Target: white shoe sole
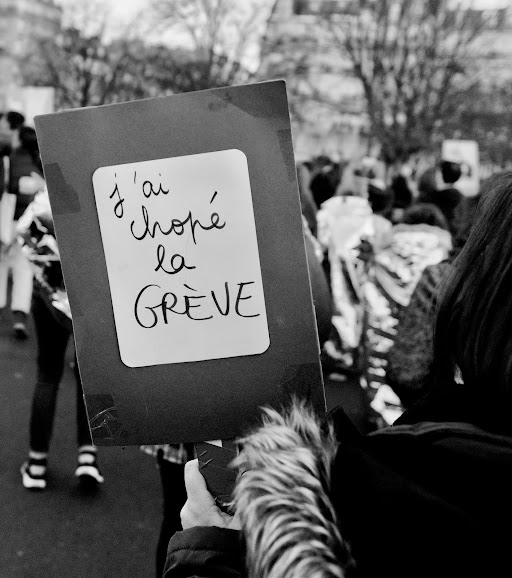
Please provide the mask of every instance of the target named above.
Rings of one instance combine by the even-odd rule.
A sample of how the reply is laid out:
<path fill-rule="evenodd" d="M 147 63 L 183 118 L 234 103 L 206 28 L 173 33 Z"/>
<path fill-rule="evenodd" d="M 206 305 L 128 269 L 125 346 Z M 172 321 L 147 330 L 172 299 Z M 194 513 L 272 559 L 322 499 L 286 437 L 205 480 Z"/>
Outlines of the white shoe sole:
<path fill-rule="evenodd" d="M 27 489 L 31 489 L 42 490 L 46 489 L 46 480 L 41 478 L 34 478 L 29 475 L 27 471 L 28 466 L 25 462 L 22 466 L 20 470 L 22 475 L 22 480 L 23 486 Z"/>
<path fill-rule="evenodd" d="M 92 478 L 98 483 L 103 483 L 104 479 L 95 466 L 85 464 L 83 465 L 79 465 L 76 470 L 75 476 L 82 479 L 88 478 Z"/>

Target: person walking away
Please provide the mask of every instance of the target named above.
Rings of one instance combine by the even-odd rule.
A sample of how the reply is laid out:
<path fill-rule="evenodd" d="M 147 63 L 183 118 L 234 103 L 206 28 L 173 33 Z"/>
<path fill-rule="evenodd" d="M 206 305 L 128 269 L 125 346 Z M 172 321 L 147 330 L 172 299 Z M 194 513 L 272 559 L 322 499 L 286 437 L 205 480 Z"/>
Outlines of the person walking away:
<path fill-rule="evenodd" d="M 448 223 L 450 234 L 455 235 L 455 214 L 457 207 L 463 198 L 463 194 L 456 188 L 456 184 L 462 175 L 460 162 L 458 163 L 446 160 L 442 160 L 436 170 L 432 173 L 426 172 L 420 179 L 418 187 L 419 189 L 419 196 L 418 201 L 421 203 L 431 203 L 439 207 L 443 213 Z"/>
<path fill-rule="evenodd" d="M 30 127 L 22 126 L 19 130 L 19 146 L 14 149 L 9 158 L 9 172 L 8 191 L 3 198 L 3 211 L 7 206 L 7 199 L 15 201 L 13 214 L 10 220 L 3 212 L 2 219 L 2 228 L 9 229 L 2 232 L 3 240 L 11 239 L 9 243 L 3 245 L 0 261 L 0 310 L 4 311 L 7 306 L 9 274 L 12 270 L 12 290 L 10 306 L 14 322 L 13 327 L 14 334 L 17 338 L 24 339 L 28 337 L 28 333 L 26 325 L 28 316 L 30 312 L 33 284 L 33 277 L 32 268 L 19 243 L 14 234 L 16 223 L 33 199 L 37 191 L 43 186 L 43 174 L 35 130 Z"/>
<path fill-rule="evenodd" d="M 30 446 L 28 457 L 21 468 L 23 486 L 30 490 L 44 490 L 47 486 L 47 462 L 55 415 L 58 392 L 65 365 L 66 351 L 72 332 L 71 314 L 64 285 L 49 203 L 47 190 L 43 190 L 35 199 L 18 222 L 18 230 L 24 239 L 26 248 L 30 249 L 35 271 L 35 277 L 32 311 L 37 339 L 37 378 L 32 401 L 30 421 Z M 76 391 L 76 417 L 78 456 L 75 474 L 81 486 L 87 489 L 96 489 L 104 480 L 97 463 L 97 451 L 92 442 L 77 361 L 75 355 L 74 372 Z"/>

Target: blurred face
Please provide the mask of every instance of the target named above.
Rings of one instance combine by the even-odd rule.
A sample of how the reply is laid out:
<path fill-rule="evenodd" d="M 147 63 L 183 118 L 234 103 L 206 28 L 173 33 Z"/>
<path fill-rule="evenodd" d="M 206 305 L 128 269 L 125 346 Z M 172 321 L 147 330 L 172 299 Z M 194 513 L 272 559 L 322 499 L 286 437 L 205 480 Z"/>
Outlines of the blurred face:
<path fill-rule="evenodd" d="M 3 146 L 7 144 L 11 145 L 12 139 L 12 132 L 6 119 L 5 115 L 0 118 L 0 146 Z"/>
<path fill-rule="evenodd" d="M 7 144 L 15 148 L 20 145 L 18 134 L 18 130 L 12 130 L 7 120 L 6 115 L 3 115 L 0 119 L 0 146 L 3 146 Z"/>

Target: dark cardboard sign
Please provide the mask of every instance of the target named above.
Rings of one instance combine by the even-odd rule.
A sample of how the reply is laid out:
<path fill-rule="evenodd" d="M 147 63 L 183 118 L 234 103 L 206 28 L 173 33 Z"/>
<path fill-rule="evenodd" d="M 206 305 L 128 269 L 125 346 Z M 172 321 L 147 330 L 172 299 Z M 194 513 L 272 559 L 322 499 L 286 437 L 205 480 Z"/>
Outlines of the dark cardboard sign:
<path fill-rule="evenodd" d="M 254 422 L 261 405 L 281 406 L 292 394 L 309 399 L 320 413 L 325 407 L 317 334 L 306 259 L 285 84 L 282 80 L 37 116 L 35 121 L 73 320 L 77 355 L 93 439 L 97 445 L 173 443 L 235 438 Z"/>

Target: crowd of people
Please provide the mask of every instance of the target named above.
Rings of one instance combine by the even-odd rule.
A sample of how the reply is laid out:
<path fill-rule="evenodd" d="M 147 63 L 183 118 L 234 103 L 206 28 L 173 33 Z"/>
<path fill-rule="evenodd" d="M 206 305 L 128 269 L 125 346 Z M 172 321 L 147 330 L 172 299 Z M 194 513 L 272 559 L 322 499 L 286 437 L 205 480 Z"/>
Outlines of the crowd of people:
<path fill-rule="evenodd" d="M 431 362 L 432 307 L 437 288 L 448 271 L 448 266 L 462 248 L 469 232 L 480 195 L 466 196 L 456 187 L 462 173 L 461 164 L 449 159 L 440 159 L 436 165 L 421 170 L 406 164 L 386 172 L 375 159 L 365 158 L 356 165 L 342 167 L 326 157 L 320 157 L 298 169 L 303 213 L 309 229 L 317 239 L 325 273 L 330 283 L 332 303 L 331 334 L 322 347 L 326 370 L 333 365 L 343 372 L 356 375 L 367 392 L 369 405 L 377 411 L 367 430 L 390 424 L 422 393 L 422 384 Z"/>
<path fill-rule="evenodd" d="M 457 185 L 462 173 L 461 164 L 445 158 L 423 171 L 407 164 L 389 170 L 368 156 L 352 166 L 321 155 L 296 167 L 323 372 L 357 379 L 372 412 L 364 428 L 355 425 L 343 407 L 332 408 L 328 416 L 319 416 L 298 399 L 289 408 L 262 410 L 262 426 L 238 441 L 241 451 L 235 463 L 239 476 L 230 513 L 219 510 L 200 473 L 193 444 L 144 446 L 140 449 L 156 457 L 163 489 L 163 518 L 156 551 L 156 576 L 269 576 L 406 576 L 499 575 L 506 560 L 507 525 L 512 509 L 509 487 L 512 480 L 512 433 L 508 414 L 511 386 L 510 335 L 512 311 L 509 298 L 512 266 L 512 173 L 502 172 L 485 180 L 476 196 L 464 196 Z M 30 339 L 28 317 L 32 315 L 37 345 L 37 376 L 31 408 L 29 454 L 21 469 L 23 487 L 32 490 L 46 490 L 49 453 L 59 387 L 73 330 L 35 130 L 25 124 L 23 114 L 13 111 L 0 115 L 0 305 L 3 321 L 10 319 L 16 339 Z M 77 399 L 77 479 L 83 486 L 97 488 L 104 482 L 91 436 L 76 357 L 73 364 Z"/>

